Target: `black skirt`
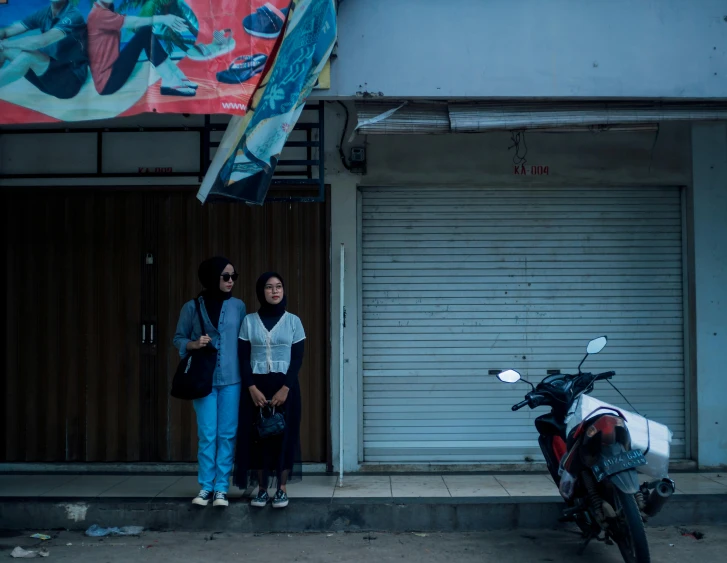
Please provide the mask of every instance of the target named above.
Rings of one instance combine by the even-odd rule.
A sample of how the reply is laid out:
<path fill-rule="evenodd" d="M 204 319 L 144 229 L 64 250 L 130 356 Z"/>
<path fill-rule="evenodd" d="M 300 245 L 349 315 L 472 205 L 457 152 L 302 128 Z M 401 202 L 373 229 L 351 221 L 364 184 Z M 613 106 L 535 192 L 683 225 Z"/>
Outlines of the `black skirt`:
<path fill-rule="evenodd" d="M 287 472 L 287 482 L 298 481 L 301 477 L 300 429 L 301 415 L 301 394 L 297 380 L 290 389 L 285 404 L 277 409 L 284 413 L 286 425 L 283 435 L 260 440 L 254 426 L 260 415 L 260 409 L 254 406 L 249 391 L 244 388 L 240 403 L 239 423 L 233 480 L 235 486 L 244 489 L 251 485 L 260 485 L 258 475 L 262 471 L 264 489 L 273 485 L 278 488 L 283 472 Z M 254 385 L 270 400 L 285 383 L 285 374 L 278 373 L 253 374 Z"/>

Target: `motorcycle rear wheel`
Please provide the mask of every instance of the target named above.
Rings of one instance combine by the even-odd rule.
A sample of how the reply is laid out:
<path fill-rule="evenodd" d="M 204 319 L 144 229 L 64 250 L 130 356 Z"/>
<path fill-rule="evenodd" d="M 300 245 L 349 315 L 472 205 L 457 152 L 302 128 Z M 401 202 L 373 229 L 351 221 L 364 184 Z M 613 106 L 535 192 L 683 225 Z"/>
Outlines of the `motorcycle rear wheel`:
<path fill-rule="evenodd" d="M 632 494 L 625 493 L 614 487 L 614 508 L 618 516 L 617 532 L 612 533 L 612 538 L 617 544 L 625 563 L 651 563 L 649 547 L 643 521 L 636 500 Z"/>

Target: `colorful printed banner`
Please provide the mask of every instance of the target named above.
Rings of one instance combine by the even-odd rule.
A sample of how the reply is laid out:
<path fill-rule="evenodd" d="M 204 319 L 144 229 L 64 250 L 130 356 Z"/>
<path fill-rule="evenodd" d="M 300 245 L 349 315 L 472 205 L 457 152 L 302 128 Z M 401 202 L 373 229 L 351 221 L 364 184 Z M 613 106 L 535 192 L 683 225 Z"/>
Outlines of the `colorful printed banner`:
<path fill-rule="evenodd" d="M 261 78 L 288 16 L 291 0 L 62 0 L 0 0 L 0 123 L 28 123 L 104 119 L 147 112 L 244 115 L 251 97 Z"/>
<path fill-rule="evenodd" d="M 233 117 L 227 129 L 197 196 L 200 201 L 241 201 L 259 205 L 263 204 L 277 163 L 286 141 L 301 113 L 309 95 L 326 65 L 336 40 L 336 12 L 334 0 L 294 0 L 291 5 L 283 39 L 272 65 L 266 73 L 252 100 L 250 109 L 245 117 Z"/>

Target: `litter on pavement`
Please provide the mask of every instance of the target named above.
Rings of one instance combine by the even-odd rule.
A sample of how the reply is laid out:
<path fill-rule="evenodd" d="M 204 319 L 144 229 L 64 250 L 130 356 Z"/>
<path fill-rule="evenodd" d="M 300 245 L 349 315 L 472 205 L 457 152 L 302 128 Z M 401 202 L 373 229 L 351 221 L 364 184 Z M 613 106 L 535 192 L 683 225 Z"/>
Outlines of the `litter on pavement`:
<path fill-rule="evenodd" d="M 85 535 L 91 537 L 105 537 L 110 535 L 115 536 L 140 536 L 145 528 L 138 526 L 125 526 L 120 528 L 114 527 L 104 528 L 94 524 L 86 530 Z"/>
<path fill-rule="evenodd" d="M 11 557 L 16 558 L 26 558 L 45 557 L 49 557 L 49 552 L 44 549 L 37 551 L 32 551 L 26 550 L 20 547 L 16 547 L 11 553 Z"/>

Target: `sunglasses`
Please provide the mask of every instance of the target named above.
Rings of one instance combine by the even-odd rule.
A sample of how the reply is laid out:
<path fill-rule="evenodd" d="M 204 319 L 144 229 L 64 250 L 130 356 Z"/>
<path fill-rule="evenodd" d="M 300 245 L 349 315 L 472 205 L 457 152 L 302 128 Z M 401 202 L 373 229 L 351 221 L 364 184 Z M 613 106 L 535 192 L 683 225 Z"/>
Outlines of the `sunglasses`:
<path fill-rule="evenodd" d="M 221 277 L 224 282 L 227 282 L 231 280 L 236 282 L 239 276 L 237 273 L 230 274 L 228 273 L 224 273 L 220 275 L 222 276 Z"/>

